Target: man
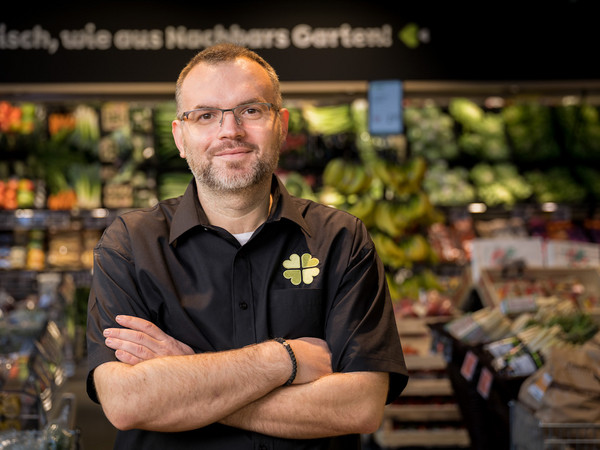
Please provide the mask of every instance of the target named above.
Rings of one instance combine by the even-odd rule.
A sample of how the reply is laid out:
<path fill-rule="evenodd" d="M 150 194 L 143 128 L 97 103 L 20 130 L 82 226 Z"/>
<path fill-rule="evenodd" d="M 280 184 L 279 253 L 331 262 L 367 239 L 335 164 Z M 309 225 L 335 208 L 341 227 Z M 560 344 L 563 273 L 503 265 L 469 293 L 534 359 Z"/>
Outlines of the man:
<path fill-rule="evenodd" d="M 94 274 L 88 316 L 89 397 L 100 402 L 107 417 L 119 430 L 115 449 L 360 449 L 359 434 L 375 432 L 382 420 L 384 405 L 398 396 L 406 384 L 406 369 L 381 262 L 362 222 L 348 214 L 307 200 L 291 197 L 274 173 L 287 131 L 288 111 L 282 108 L 278 77 L 270 65 L 252 51 L 230 44 L 221 44 L 198 53 L 183 70 L 176 85 L 177 118 L 171 125 L 180 156 L 186 159 L 194 177 L 183 196 L 167 200 L 150 209 L 125 213 L 107 228 L 95 250 Z"/>

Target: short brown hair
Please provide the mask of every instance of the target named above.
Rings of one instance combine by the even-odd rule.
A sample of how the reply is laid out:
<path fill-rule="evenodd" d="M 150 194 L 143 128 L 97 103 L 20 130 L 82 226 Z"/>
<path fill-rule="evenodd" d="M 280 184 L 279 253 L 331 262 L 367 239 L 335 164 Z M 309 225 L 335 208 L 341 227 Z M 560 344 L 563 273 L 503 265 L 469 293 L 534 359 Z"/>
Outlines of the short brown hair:
<path fill-rule="evenodd" d="M 282 104 L 282 99 L 278 75 L 270 64 L 255 52 L 245 47 L 230 43 L 220 43 L 207 48 L 196 54 L 181 71 L 176 83 L 175 96 L 178 114 L 180 114 L 181 100 L 181 91 L 183 83 L 192 68 L 201 63 L 210 64 L 208 65 L 233 61 L 240 58 L 245 58 L 255 62 L 265 69 L 271 81 L 274 92 L 274 99 L 276 108 L 281 108 Z"/>

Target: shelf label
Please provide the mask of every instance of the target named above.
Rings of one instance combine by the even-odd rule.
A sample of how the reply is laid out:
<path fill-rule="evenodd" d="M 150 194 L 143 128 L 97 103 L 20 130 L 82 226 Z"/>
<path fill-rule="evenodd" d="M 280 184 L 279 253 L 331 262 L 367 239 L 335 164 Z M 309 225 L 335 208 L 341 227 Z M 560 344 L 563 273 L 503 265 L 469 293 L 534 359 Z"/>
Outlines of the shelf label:
<path fill-rule="evenodd" d="M 462 364 L 460 373 L 466 380 L 471 381 L 474 375 L 478 362 L 478 358 L 473 352 L 469 350 L 466 354 Z"/>
<path fill-rule="evenodd" d="M 487 367 L 483 367 L 481 371 L 477 385 L 477 391 L 484 399 L 488 399 L 492 384 L 493 380 L 493 376 L 491 372 Z"/>

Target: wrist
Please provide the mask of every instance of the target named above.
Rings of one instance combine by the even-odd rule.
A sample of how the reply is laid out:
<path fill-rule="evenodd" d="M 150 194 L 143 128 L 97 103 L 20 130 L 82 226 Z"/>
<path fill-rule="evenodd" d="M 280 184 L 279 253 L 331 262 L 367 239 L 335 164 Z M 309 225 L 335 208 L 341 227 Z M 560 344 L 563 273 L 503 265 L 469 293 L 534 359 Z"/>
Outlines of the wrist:
<path fill-rule="evenodd" d="M 284 384 L 284 386 L 288 386 L 292 384 L 296 377 L 297 373 L 297 362 L 294 351 L 286 340 L 278 337 L 273 339 L 283 346 L 287 352 L 289 356 L 292 368 L 290 376 L 288 380 Z"/>

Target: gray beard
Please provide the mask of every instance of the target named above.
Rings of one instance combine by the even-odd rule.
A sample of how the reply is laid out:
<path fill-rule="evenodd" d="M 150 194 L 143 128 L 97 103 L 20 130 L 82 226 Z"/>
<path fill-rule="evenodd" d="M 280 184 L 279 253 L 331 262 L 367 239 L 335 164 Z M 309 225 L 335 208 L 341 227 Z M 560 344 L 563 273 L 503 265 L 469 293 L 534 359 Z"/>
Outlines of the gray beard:
<path fill-rule="evenodd" d="M 253 170 L 240 174 L 223 173 L 227 171 L 217 169 L 211 165 L 205 166 L 199 171 L 193 169 L 188 160 L 188 164 L 197 182 L 214 191 L 227 192 L 237 192 L 258 184 L 266 179 L 273 173 L 274 169 L 267 161 L 259 160 L 253 166 Z M 233 163 L 229 167 L 235 169 L 237 164 Z"/>
<path fill-rule="evenodd" d="M 231 173 L 229 169 L 241 169 L 242 163 L 229 162 L 227 168 L 223 169 L 216 168 L 210 162 L 201 164 L 194 161 L 193 156 L 187 156 L 186 160 L 191 171 L 198 183 L 213 191 L 222 193 L 231 192 L 238 192 L 261 183 L 270 178 L 278 165 L 279 153 L 277 150 L 271 159 L 260 159 L 255 161 L 252 165 L 251 170 L 240 173 Z M 193 155 L 186 149 L 186 155 Z"/>

